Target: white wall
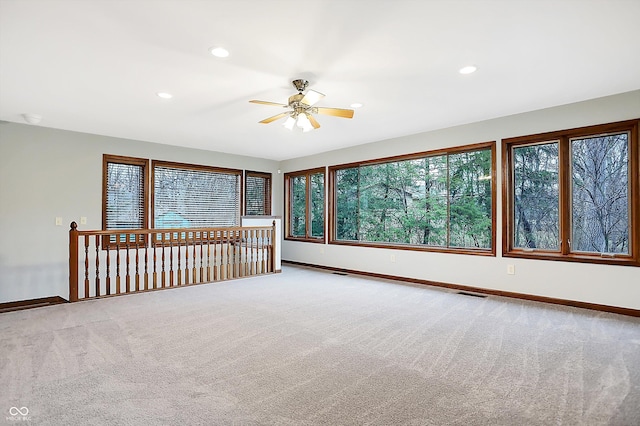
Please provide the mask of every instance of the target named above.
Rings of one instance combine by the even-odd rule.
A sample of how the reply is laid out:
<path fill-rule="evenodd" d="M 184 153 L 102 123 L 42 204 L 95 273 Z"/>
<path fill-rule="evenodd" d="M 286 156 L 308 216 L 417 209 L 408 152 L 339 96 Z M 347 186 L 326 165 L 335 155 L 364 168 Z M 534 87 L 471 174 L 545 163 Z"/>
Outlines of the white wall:
<path fill-rule="evenodd" d="M 267 172 L 273 174 L 273 215 L 282 215 L 282 178 L 277 172 L 279 165 L 274 161 L 123 139 L 4 122 L 0 122 L 0 303 L 52 296 L 68 297 L 68 231 L 71 220 L 79 223 L 82 216 L 87 217 L 87 225 L 79 225 L 79 229 L 100 229 L 102 217 L 102 154 L 110 154 Z M 63 226 L 55 226 L 55 217 L 63 217 Z"/>
<path fill-rule="evenodd" d="M 489 257 L 332 245 L 287 241 L 283 243 L 282 259 L 320 265 L 499 290 L 636 309 L 640 309 L 640 267 L 603 265 L 507 258 L 501 257 L 501 176 L 498 172 L 497 229 L 497 257 Z M 640 90 L 604 98 L 526 113 L 435 131 L 377 142 L 282 162 L 280 166 L 283 173 L 310 168 L 333 165 L 495 140 L 498 144 L 497 165 L 501 162 L 500 141 L 504 138 L 640 118 Z M 515 275 L 506 275 L 507 264 L 515 265 Z M 391 254 L 395 255 L 395 262 L 391 262 Z"/>

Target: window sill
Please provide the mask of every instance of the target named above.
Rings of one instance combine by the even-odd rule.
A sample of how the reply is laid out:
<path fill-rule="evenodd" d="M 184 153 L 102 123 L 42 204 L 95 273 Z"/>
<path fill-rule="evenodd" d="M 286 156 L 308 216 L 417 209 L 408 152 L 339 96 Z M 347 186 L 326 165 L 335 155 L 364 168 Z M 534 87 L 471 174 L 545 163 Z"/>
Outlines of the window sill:
<path fill-rule="evenodd" d="M 328 244 L 340 245 L 375 248 L 382 248 L 400 250 L 430 252 L 456 254 L 487 256 L 496 257 L 495 250 L 487 249 L 459 248 L 455 248 L 431 246 L 386 243 L 372 242 L 349 241 L 335 240 L 331 240 Z"/>
<path fill-rule="evenodd" d="M 511 251 L 509 252 L 503 252 L 502 256 L 508 258 L 517 258 L 541 260 L 559 261 L 570 262 L 613 265 L 630 266 L 640 266 L 640 262 L 630 256 L 625 256 L 621 255 L 609 257 L 609 256 L 578 254 L 563 255 L 559 253 L 544 251 Z"/>
<path fill-rule="evenodd" d="M 295 237 L 290 236 L 283 239 L 286 241 L 292 241 L 305 242 L 316 243 L 325 244 L 326 240 L 322 237 L 318 238 Z"/>

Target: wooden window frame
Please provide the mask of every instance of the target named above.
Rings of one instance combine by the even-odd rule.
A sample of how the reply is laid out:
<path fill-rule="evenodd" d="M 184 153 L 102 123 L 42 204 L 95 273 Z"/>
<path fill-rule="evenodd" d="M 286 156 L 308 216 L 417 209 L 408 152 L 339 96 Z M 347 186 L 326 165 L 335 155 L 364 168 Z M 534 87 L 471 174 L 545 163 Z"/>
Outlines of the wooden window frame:
<path fill-rule="evenodd" d="M 640 119 L 630 120 L 517 137 L 502 139 L 502 256 L 518 258 L 618 265 L 640 266 L 640 166 L 639 127 Z M 629 180 L 628 184 L 630 204 L 629 221 L 629 255 L 619 255 L 602 257 L 600 253 L 572 252 L 568 242 L 571 237 L 571 173 L 570 143 L 572 139 L 585 138 L 627 131 L 630 135 L 629 150 Z M 544 250 L 533 250 L 513 247 L 514 218 L 513 193 L 513 147 L 524 146 L 553 141 L 558 141 L 559 153 L 558 163 L 559 171 L 559 235 L 560 239 L 558 251 Z"/>
<path fill-rule="evenodd" d="M 285 202 L 285 240 L 299 241 L 326 244 L 327 234 L 327 204 L 326 200 L 327 182 L 327 174 L 325 166 L 319 168 L 315 168 L 286 173 L 284 174 Z M 292 189 L 291 180 L 299 176 L 305 176 L 305 200 L 306 206 L 305 229 L 305 237 L 295 236 L 291 234 L 292 207 L 291 202 L 291 193 Z M 311 237 L 311 175 L 320 173 L 323 175 L 324 194 L 323 223 L 323 237 Z"/>
<path fill-rule="evenodd" d="M 112 230 L 107 229 L 107 201 L 108 163 L 124 164 L 128 165 L 141 166 L 143 169 L 143 225 L 141 229 L 145 229 L 149 224 L 149 160 L 142 158 L 107 154 L 103 154 L 102 205 L 102 230 Z M 127 243 L 112 243 L 106 238 L 102 238 L 102 248 L 106 250 L 110 249 L 114 249 L 119 245 L 121 246 Z M 146 239 L 141 239 L 140 244 L 147 245 Z"/>
<path fill-rule="evenodd" d="M 272 214 L 272 203 L 273 185 L 272 174 L 265 172 L 249 171 L 245 171 L 244 176 L 244 191 L 248 187 L 247 182 L 248 177 L 256 177 L 265 179 L 268 183 L 264 196 L 265 213 L 262 215 L 269 216 Z M 244 204 L 243 202 L 244 215 L 247 215 L 247 206 L 248 198 L 246 193 L 244 193 Z M 249 215 L 252 216 L 259 216 L 257 215 Z"/>
<path fill-rule="evenodd" d="M 329 178 L 328 216 L 329 220 L 329 244 L 406 250 L 414 251 L 436 252 L 496 257 L 496 213 L 497 205 L 496 200 L 497 196 L 496 181 L 496 141 L 485 142 L 460 146 L 382 158 L 330 166 L 328 174 Z M 491 245 L 491 249 L 477 249 L 465 247 L 464 248 L 392 243 L 340 240 L 336 238 L 336 179 L 336 172 L 341 169 L 409 160 L 419 159 L 429 157 L 484 150 L 489 149 L 491 153 Z"/>

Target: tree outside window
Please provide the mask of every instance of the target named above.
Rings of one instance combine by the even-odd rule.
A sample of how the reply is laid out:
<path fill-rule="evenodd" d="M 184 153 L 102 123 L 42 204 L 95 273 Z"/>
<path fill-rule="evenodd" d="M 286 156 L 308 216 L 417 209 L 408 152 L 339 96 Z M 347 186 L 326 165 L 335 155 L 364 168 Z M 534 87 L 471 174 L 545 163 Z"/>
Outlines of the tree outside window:
<path fill-rule="evenodd" d="M 506 187 L 503 205 L 505 219 L 503 252 L 505 256 L 569 260 L 570 261 L 640 265 L 640 230 L 639 207 L 638 120 L 629 121 L 503 140 L 504 179 Z"/>
<path fill-rule="evenodd" d="M 331 167 L 333 210 L 332 243 L 365 245 L 374 246 L 378 244 L 402 248 L 453 251 L 457 250 L 493 252 L 494 229 L 494 192 L 493 179 L 495 143 L 491 142 L 447 150 L 415 154 L 389 160 L 382 159 L 364 163 Z"/>

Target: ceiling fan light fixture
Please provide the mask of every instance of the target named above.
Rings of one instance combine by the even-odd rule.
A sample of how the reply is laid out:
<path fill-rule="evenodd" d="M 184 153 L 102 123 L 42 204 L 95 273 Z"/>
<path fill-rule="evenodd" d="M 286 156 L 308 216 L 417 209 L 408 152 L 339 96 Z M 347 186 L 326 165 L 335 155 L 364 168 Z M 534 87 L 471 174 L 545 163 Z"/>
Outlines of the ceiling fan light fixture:
<path fill-rule="evenodd" d="M 283 125 L 286 129 L 291 130 L 292 130 L 296 122 L 296 120 L 291 114 L 287 119 Z"/>
<path fill-rule="evenodd" d="M 303 123 L 303 133 L 309 132 L 310 131 L 314 129 L 314 127 L 309 119 L 308 113 L 307 115 L 305 112 L 305 119 Z"/>
<path fill-rule="evenodd" d="M 304 127 L 310 126 L 310 123 L 306 115 L 307 114 L 299 114 L 298 117 L 297 122 L 297 126 L 301 128 L 306 128 Z"/>

